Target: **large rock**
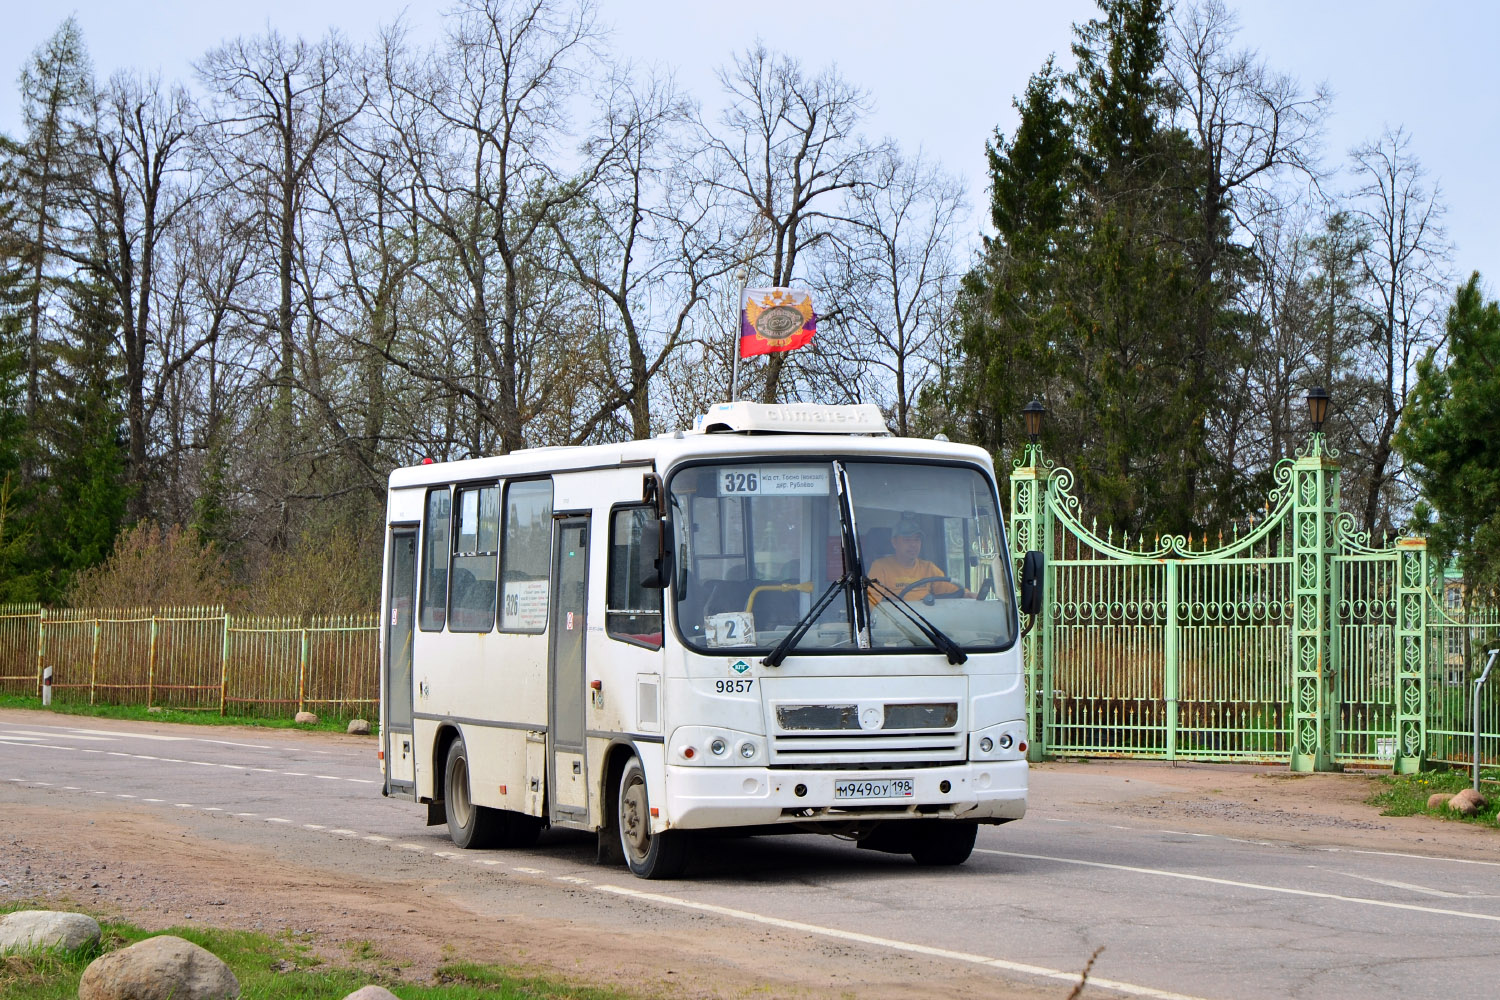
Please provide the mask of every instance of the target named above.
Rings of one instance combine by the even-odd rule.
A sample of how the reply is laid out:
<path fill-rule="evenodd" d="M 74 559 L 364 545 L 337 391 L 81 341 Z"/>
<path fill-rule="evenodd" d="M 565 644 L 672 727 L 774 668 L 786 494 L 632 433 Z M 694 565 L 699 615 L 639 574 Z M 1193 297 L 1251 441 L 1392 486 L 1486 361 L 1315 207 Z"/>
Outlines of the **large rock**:
<path fill-rule="evenodd" d="M 1439 809 L 1447 806 L 1452 796 L 1446 793 L 1439 792 L 1429 796 L 1426 807 L 1428 809 Z"/>
<path fill-rule="evenodd" d="M 96 943 L 100 938 L 100 927 L 95 920 L 83 914 L 40 910 L 21 910 L 0 917 L 0 954 L 29 952 L 57 948 L 72 950 Z"/>
<path fill-rule="evenodd" d="M 1471 787 L 1461 790 L 1453 796 L 1454 800 L 1462 799 L 1472 805 L 1476 811 L 1481 811 L 1487 807 L 1487 799 L 1479 792 Z"/>
<path fill-rule="evenodd" d="M 81 979 L 78 992 L 79 1000 L 237 1000 L 241 993 L 238 981 L 226 964 L 207 950 L 175 936 L 160 935 L 102 956 L 88 966 Z"/>
<path fill-rule="evenodd" d="M 354 719 L 349 722 L 347 729 L 347 734 L 362 735 L 368 735 L 371 731 L 371 727 L 369 721 L 362 719 Z"/>
<path fill-rule="evenodd" d="M 1457 793 L 1449 800 L 1447 808 L 1452 812 L 1467 817 L 1475 815 L 1478 811 L 1473 801 Z"/>
<path fill-rule="evenodd" d="M 381 986 L 375 985 L 367 985 L 346 996 L 343 1000 L 401 1000 L 397 996 Z"/>
<path fill-rule="evenodd" d="M 301 711 L 294 716 L 294 722 L 301 724 L 317 724 L 319 720 L 317 715 L 311 712 Z"/>

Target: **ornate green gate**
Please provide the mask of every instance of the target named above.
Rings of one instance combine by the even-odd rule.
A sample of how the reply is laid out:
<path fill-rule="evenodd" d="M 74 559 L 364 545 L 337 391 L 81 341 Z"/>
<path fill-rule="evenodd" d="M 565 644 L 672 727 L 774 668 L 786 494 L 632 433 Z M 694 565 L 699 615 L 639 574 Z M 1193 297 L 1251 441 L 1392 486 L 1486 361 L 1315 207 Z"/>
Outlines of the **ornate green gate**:
<path fill-rule="evenodd" d="M 1419 769 L 1425 745 L 1426 541 L 1402 538 L 1390 546 L 1372 547 L 1338 508 L 1338 468 L 1316 433 L 1306 454 L 1279 464 L 1263 517 L 1225 538 L 1162 537 L 1154 540 L 1119 538 L 1084 524 L 1073 489 L 1073 474 L 1046 461 L 1033 443 L 1012 474 L 1012 537 L 1017 553 L 1038 548 L 1047 554 L 1045 607 L 1025 639 L 1033 759 L 1057 754 L 1146 756 L 1177 760 L 1288 761 L 1295 770 L 1330 770 L 1346 762 L 1383 762 L 1404 772 Z"/>

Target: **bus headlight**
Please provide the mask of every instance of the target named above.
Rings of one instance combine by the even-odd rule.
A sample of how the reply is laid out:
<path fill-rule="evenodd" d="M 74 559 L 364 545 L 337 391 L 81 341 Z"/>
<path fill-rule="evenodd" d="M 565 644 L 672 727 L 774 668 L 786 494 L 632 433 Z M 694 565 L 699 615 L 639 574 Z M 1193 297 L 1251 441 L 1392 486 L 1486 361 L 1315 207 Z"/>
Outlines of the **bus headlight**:
<path fill-rule="evenodd" d="M 672 732 L 669 743 L 673 749 L 671 758 L 674 763 L 696 766 L 723 766 L 738 767 L 763 765 L 768 758 L 765 748 L 765 738 L 759 734 L 726 728 L 701 726 L 683 726 Z"/>
<path fill-rule="evenodd" d="M 1008 732 L 1001 735 L 999 741 L 999 745 L 1002 750 L 1009 750 L 1014 744 L 1014 737 Z"/>
<path fill-rule="evenodd" d="M 979 745 L 982 752 L 987 753 L 991 752 L 993 749 L 994 743 L 992 739 L 988 737 L 984 737 L 980 741 Z"/>

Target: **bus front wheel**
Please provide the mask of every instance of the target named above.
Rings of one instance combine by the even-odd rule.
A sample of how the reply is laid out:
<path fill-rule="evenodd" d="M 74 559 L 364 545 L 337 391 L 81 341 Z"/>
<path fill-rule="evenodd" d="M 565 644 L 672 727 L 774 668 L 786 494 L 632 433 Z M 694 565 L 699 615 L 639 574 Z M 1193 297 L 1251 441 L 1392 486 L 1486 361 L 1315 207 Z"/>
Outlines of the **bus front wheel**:
<path fill-rule="evenodd" d="M 650 880 L 673 878 L 682 872 L 687 860 L 687 837 L 683 831 L 668 831 L 652 834 L 650 809 L 644 771 L 638 757 L 631 757 L 620 776 L 617 825 L 619 830 L 622 849 L 631 872 L 638 877 Z"/>
<path fill-rule="evenodd" d="M 969 821 L 943 820 L 919 820 L 913 832 L 911 855 L 917 864 L 928 866 L 953 866 L 963 864 L 971 855 L 976 839 L 978 823 Z"/>

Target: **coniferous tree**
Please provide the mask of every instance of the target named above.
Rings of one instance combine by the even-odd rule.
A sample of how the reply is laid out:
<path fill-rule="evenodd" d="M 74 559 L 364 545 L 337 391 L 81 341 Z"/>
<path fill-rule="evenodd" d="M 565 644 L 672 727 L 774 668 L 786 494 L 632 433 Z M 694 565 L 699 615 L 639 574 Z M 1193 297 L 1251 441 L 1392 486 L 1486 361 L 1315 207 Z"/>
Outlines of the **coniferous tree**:
<path fill-rule="evenodd" d="M 1500 302 L 1485 301 L 1477 272 L 1459 289 L 1447 317 L 1447 358 L 1431 348 L 1417 367 L 1417 382 L 1394 442 L 1411 469 L 1425 499 L 1417 505 L 1417 520 L 1438 558 L 1456 557 L 1471 601 L 1477 596 L 1492 607 L 1500 596 L 1500 440 L 1494 432 L 1500 425 Z"/>

